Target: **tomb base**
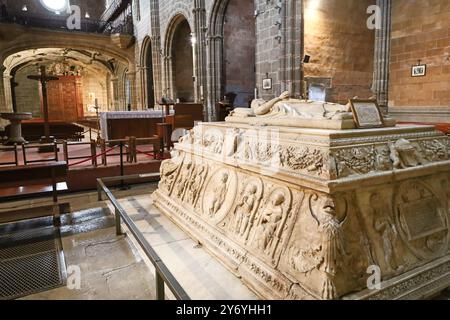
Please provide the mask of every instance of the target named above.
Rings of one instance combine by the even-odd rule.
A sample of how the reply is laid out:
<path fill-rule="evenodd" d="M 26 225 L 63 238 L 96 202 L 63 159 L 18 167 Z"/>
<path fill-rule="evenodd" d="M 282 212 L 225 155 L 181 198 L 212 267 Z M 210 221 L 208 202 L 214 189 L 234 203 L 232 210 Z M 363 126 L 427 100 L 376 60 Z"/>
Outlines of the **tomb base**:
<path fill-rule="evenodd" d="M 450 204 L 450 139 L 429 126 L 411 126 L 358 130 L 334 130 L 270 127 L 259 127 L 236 123 L 205 123 L 196 127 L 176 146 L 172 159 L 162 162 L 160 186 L 153 196 L 155 206 L 206 248 L 239 277 L 263 299 L 407 299 L 428 297 L 450 286 L 449 220 Z"/>

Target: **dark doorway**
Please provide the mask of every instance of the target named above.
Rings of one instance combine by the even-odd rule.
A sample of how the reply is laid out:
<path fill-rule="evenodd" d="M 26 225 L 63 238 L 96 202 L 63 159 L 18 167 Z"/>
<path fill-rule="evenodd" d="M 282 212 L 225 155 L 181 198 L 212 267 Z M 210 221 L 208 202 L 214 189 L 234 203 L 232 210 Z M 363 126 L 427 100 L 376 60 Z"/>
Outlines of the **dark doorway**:
<path fill-rule="evenodd" d="M 147 108 L 154 108 L 155 103 L 154 86 L 153 70 L 152 51 L 152 45 L 150 41 L 148 45 L 146 52 L 146 62 L 145 66 L 146 70 L 147 100 Z"/>
<path fill-rule="evenodd" d="M 224 22 L 224 74 L 224 94 L 231 93 L 236 96 L 234 105 L 240 107 L 247 107 L 249 103 L 254 97 L 254 89 L 256 85 L 255 73 L 256 33 L 256 29 L 254 15 L 254 4 L 252 0 L 230 0 L 226 10 Z"/>
<path fill-rule="evenodd" d="M 183 102 L 191 102 L 195 99 L 194 95 L 193 66 L 193 53 L 191 35 L 191 30 L 188 21 L 184 19 L 177 26 L 174 34 L 172 46 L 173 68 L 174 94 L 176 99 L 179 99 Z"/>

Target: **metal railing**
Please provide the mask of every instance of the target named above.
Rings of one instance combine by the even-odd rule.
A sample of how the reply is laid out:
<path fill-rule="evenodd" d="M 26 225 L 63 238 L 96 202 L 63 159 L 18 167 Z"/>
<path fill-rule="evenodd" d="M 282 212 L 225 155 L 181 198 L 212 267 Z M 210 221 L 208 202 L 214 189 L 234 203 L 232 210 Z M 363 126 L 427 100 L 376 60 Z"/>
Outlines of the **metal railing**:
<path fill-rule="evenodd" d="M 161 174 L 157 173 L 158 174 L 151 174 L 124 176 L 97 179 L 98 200 L 103 202 L 102 193 L 104 193 L 115 209 L 115 221 L 116 235 L 123 235 L 122 228 L 122 221 L 127 227 L 130 233 L 135 239 L 139 245 L 151 262 L 155 269 L 156 293 L 156 300 L 165 300 L 165 284 L 169 288 L 177 300 L 190 300 L 189 296 L 161 259 L 157 253 L 144 236 L 133 221 L 129 216 L 110 190 L 105 184 L 105 182 L 113 182 L 144 178 L 152 178 L 159 179 Z"/>

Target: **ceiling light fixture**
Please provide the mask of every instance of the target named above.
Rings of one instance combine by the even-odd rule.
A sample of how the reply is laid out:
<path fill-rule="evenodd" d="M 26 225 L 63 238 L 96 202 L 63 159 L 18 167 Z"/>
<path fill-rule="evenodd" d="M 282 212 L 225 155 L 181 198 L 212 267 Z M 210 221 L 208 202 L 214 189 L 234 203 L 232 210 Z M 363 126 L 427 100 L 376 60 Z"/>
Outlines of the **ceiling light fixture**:
<path fill-rule="evenodd" d="M 54 12 L 55 14 L 59 14 L 64 11 L 69 7 L 69 1 L 67 0 L 40 0 L 41 4 L 48 10 Z"/>

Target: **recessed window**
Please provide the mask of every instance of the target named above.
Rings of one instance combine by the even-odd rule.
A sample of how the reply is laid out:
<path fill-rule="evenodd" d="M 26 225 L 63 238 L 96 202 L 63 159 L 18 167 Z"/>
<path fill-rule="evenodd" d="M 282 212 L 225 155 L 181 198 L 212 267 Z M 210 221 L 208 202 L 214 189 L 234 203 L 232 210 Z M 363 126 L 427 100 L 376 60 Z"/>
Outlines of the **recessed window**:
<path fill-rule="evenodd" d="M 64 11 L 68 8 L 68 0 L 40 0 L 42 4 L 47 10 L 52 11 L 58 14 Z"/>

